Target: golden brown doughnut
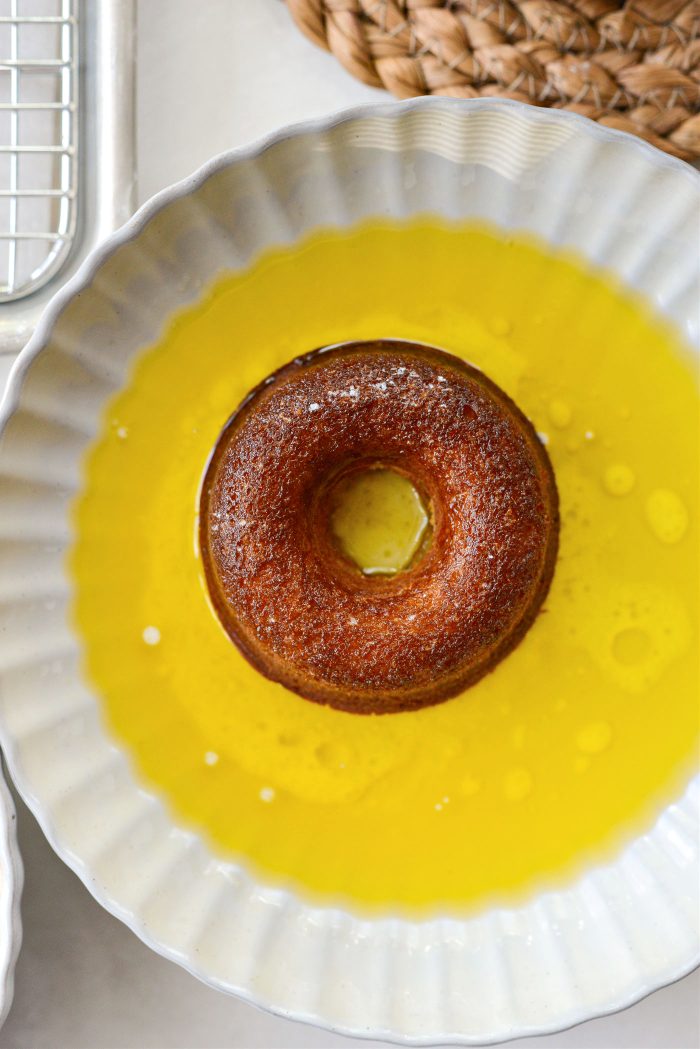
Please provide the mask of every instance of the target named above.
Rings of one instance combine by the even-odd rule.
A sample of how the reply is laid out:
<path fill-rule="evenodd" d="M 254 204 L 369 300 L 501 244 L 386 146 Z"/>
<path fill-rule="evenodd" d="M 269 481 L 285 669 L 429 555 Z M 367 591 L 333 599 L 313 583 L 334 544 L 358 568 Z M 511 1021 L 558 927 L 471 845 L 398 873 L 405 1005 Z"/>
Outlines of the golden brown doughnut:
<path fill-rule="evenodd" d="M 481 372 L 443 350 L 385 339 L 324 349 L 293 361 L 270 376 L 246 398 L 223 430 L 205 473 L 200 502 L 200 548 L 210 596 L 224 629 L 249 661 L 263 674 L 310 700 L 358 713 L 392 713 L 441 702 L 474 684 L 518 644 L 535 619 L 552 579 L 558 544 L 558 498 L 550 460 L 533 427 L 511 399 Z M 367 576 L 342 553 L 330 527 L 333 489 L 349 473 L 381 465 L 411 479 L 427 506 L 433 532 L 409 568 L 390 577 Z"/>

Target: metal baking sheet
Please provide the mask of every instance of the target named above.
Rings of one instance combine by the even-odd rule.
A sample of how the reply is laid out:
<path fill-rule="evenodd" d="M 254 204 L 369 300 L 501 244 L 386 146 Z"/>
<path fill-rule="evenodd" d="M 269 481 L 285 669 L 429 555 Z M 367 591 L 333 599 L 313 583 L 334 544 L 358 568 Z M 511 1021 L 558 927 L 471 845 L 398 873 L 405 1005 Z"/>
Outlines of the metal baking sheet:
<path fill-rule="evenodd" d="M 90 250 L 130 216 L 135 206 L 135 0 L 0 0 L 0 216 L 0 225 L 6 257 L 0 313 L 0 354 L 15 354 L 27 342 L 46 303 L 76 270 Z M 23 141 L 21 121 L 31 128 L 30 141 Z"/>

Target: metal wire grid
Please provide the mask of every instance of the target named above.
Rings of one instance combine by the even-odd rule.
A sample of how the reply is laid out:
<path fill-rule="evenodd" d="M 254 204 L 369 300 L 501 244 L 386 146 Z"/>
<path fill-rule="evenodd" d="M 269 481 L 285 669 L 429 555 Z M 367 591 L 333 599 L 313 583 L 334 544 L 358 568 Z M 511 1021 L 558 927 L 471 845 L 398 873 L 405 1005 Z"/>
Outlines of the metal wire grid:
<path fill-rule="evenodd" d="M 76 232 L 78 175 L 78 0 L 0 0 L 0 303 L 20 299 L 47 283 L 66 259 Z"/>

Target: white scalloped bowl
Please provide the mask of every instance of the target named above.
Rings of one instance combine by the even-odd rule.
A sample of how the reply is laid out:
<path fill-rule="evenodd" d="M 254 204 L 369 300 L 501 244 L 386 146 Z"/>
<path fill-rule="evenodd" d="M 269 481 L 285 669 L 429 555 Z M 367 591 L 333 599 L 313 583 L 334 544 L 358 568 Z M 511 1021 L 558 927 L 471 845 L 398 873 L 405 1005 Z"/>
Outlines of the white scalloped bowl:
<path fill-rule="evenodd" d="M 20 901 L 23 878 L 23 870 L 16 836 L 16 816 L 13 801 L 5 782 L 0 763 L 0 1029 L 5 1021 L 12 1003 L 14 986 L 14 970 L 22 939 Z"/>
<path fill-rule="evenodd" d="M 71 536 L 69 507 L 81 482 L 81 459 L 98 429 L 102 405 L 125 380 L 135 355 L 160 335 L 174 311 L 199 298 L 221 271 L 245 267 L 267 246 L 292 243 L 315 227 L 348 226 L 370 216 L 404 217 L 429 211 L 450 219 L 474 218 L 536 234 L 615 272 L 676 324 L 690 344 L 698 346 L 696 221 L 700 204 L 700 175 L 632 138 L 605 130 L 576 116 L 492 100 L 468 102 L 432 99 L 362 109 L 275 135 L 254 148 L 224 155 L 149 203 L 90 259 L 54 302 L 14 370 L 4 410 L 6 425 L 0 448 L 0 728 L 13 776 L 52 844 L 102 904 L 128 924 L 145 942 L 210 984 L 279 1013 L 348 1033 L 415 1043 L 486 1043 L 559 1028 L 623 1007 L 698 964 L 698 782 L 610 864 L 589 871 L 562 891 L 546 891 L 511 909 L 493 908 L 469 920 L 360 919 L 351 913 L 312 906 L 291 894 L 256 882 L 242 868 L 215 858 L 202 838 L 175 824 L 162 803 L 137 782 L 125 752 L 107 735 L 98 701 L 78 674 L 79 646 L 67 618 L 70 589 L 63 558 Z"/>

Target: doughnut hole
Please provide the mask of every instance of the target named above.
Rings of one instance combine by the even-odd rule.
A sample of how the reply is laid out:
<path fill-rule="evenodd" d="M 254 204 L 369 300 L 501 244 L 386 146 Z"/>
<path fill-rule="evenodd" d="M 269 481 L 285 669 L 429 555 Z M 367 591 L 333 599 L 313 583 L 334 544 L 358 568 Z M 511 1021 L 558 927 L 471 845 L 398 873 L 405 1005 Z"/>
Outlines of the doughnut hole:
<path fill-rule="evenodd" d="M 368 576 L 379 575 L 390 576 L 412 566 L 426 550 L 431 531 L 427 501 L 408 477 L 379 463 L 354 469 L 335 480 L 328 495 L 329 524 L 332 536 L 341 554 Z"/>

